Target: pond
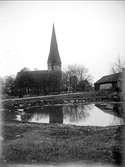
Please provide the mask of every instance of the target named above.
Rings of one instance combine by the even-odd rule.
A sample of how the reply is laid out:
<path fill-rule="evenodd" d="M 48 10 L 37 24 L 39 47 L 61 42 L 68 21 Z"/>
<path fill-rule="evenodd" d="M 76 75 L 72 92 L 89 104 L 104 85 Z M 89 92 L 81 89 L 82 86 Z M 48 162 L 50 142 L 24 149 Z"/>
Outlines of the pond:
<path fill-rule="evenodd" d="M 83 126 L 110 126 L 123 124 L 122 114 L 123 110 L 123 108 L 122 104 L 116 103 L 110 104 L 112 103 L 99 103 L 95 104 L 91 103 L 89 104 L 80 104 L 74 105 L 70 104 L 66 105 L 52 105 L 40 107 L 18 108 L 20 109 L 18 109 L 13 111 L 11 110 L 5 110 L 3 117 L 4 120 L 14 120 L 30 122 L 45 123 L 52 123 L 69 124 Z"/>

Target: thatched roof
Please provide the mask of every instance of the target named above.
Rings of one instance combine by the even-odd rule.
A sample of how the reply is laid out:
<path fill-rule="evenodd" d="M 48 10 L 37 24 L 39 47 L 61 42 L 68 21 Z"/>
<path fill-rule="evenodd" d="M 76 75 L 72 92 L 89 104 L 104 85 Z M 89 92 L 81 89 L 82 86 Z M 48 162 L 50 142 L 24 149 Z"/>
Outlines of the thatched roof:
<path fill-rule="evenodd" d="M 122 74 L 123 73 L 114 73 L 116 74 L 107 75 L 102 77 L 102 78 L 95 82 L 95 84 L 100 84 L 107 83 L 118 82 L 116 81 L 121 80 Z"/>

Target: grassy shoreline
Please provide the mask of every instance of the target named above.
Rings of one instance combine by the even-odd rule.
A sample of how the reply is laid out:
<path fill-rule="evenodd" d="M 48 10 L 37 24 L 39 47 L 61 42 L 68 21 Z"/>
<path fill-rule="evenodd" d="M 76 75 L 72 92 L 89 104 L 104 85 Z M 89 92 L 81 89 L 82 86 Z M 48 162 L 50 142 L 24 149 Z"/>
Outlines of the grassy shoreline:
<path fill-rule="evenodd" d="M 23 123 L 16 121 L 10 122 L 4 122 L 3 127 L 3 135 L 4 139 L 2 143 L 3 151 L 1 161 L 5 162 L 14 163 L 37 163 L 60 162 L 77 161 L 86 160 L 84 161 L 97 162 L 119 164 L 121 161 L 121 131 L 124 126 L 99 127 L 95 127 L 87 126 L 84 127 L 72 125 L 54 124 L 47 124 L 29 123 L 23 122 Z"/>

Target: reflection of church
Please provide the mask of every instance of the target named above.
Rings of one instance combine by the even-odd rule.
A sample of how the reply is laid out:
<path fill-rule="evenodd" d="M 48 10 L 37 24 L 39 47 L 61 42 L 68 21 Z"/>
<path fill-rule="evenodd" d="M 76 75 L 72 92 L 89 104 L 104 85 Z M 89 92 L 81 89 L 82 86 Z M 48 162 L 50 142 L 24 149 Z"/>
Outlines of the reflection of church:
<path fill-rule="evenodd" d="M 55 31 L 54 24 L 53 27 L 51 40 L 50 49 L 47 63 L 48 65 L 48 70 L 32 71 L 27 71 L 19 72 L 17 75 L 16 79 L 16 83 L 18 90 L 18 92 L 21 92 L 21 95 L 34 94 L 38 94 L 36 95 L 43 94 L 48 94 L 54 92 L 60 92 L 61 86 L 62 73 L 61 70 L 61 61 L 59 53 L 58 48 Z"/>
<path fill-rule="evenodd" d="M 62 106 L 51 106 L 51 108 L 49 108 L 48 112 L 49 110 L 49 123 L 61 123 L 62 125 L 63 121 L 63 111 Z"/>
<path fill-rule="evenodd" d="M 47 106 L 43 108 L 37 107 L 32 108 L 34 107 L 29 108 L 31 109 L 25 110 L 25 111 L 23 115 L 20 114 L 21 118 L 21 121 L 37 122 L 45 123 L 58 123 L 62 124 L 63 122 L 63 110 L 62 106 Z M 44 119 L 44 122 L 43 121 Z"/>

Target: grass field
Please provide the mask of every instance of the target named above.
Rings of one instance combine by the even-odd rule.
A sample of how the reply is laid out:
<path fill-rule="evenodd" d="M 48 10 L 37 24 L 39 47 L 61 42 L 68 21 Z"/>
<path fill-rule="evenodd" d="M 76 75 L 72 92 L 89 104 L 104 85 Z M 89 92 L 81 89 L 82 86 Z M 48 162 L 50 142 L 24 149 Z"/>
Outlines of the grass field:
<path fill-rule="evenodd" d="M 65 162 L 81 160 L 88 160 L 94 162 L 110 163 L 117 164 L 121 163 L 122 156 L 121 149 L 121 131 L 124 126 L 100 127 L 83 127 L 70 125 L 52 124 L 42 124 L 32 123 L 10 122 L 5 122 L 3 125 L 3 137 L 4 139 L 2 143 L 3 149 L 1 161 L 3 162 L 18 163 L 34 163 L 57 162 Z"/>

